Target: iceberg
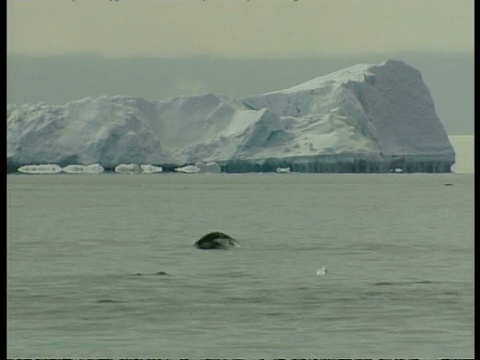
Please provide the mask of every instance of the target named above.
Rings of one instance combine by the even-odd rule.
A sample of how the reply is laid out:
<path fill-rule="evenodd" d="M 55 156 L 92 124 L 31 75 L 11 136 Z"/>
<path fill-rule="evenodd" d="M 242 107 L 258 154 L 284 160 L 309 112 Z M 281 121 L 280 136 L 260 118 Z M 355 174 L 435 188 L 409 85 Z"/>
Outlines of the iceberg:
<path fill-rule="evenodd" d="M 404 172 L 450 172 L 455 160 L 455 153 L 436 113 L 433 101 L 419 71 L 401 61 L 388 60 L 376 65 L 360 64 L 328 74 L 289 88 L 236 100 L 226 96 L 211 93 L 150 101 L 145 99 L 125 96 L 111 96 L 89 97 L 61 105 L 33 104 L 8 104 L 7 109 L 7 170 L 38 163 L 55 163 L 62 167 L 74 164 L 86 165 L 98 163 L 108 171 L 139 173 L 143 169 L 127 170 L 126 164 L 154 164 L 166 171 L 192 172 L 191 164 L 197 164 L 195 172 L 272 172 L 288 168 L 293 172 L 350 172 L 354 173 L 399 171 Z M 219 166 L 208 168 L 213 162 Z"/>

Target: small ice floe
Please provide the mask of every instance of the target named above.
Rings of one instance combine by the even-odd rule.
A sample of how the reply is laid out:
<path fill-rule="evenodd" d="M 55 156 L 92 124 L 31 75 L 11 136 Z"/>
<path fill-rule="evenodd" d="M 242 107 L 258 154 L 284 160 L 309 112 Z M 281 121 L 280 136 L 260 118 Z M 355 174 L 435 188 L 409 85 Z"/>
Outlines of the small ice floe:
<path fill-rule="evenodd" d="M 322 266 L 316 271 L 316 275 L 326 275 L 327 271 L 327 270 L 326 266 Z"/>
<path fill-rule="evenodd" d="M 290 167 L 282 168 L 283 167 L 278 167 L 276 170 L 277 173 L 290 173 L 291 171 Z"/>
<path fill-rule="evenodd" d="M 114 170 L 116 173 L 125 174 L 139 174 L 140 172 L 140 168 L 139 164 L 132 163 L 130 164 L 120 164 L 115 167 Z"/>
<path fill-rule="evenodd" d="M 99 164 L 86 165 L 77 165 L 73 164 L 67 166 L 62 169 L 63 172 L 70 174 L 82 174 L 86 173 L 91 174 L 98 174 L 104 172 L 104 170 L 103 166 Z"/>
<path fill-rule="evenodd" d="M 163 172 L 163 168 L 159 166 L 155 166 L 150 164 L 142 164 L 141 163 L 140 168 L 141 173 L 148 174 L 160 173 Z"/>
<path fill-rule="evenodd" d="M 25 165 L 18 168 L 17 171 L 21 173 L 30 174 L 56 174 L 62 172 L 62 168 L 59 165 L 55 164 L 41 164 L 39 165 Z"/>
<path fill-rule="evenodd" d="M 194 174 L 200 172 L 200 168 L 196 167 L 198 166 L 191 165 L 187 165 L 187 166 L 175 168 L 174 170 L 177 172 L 189 174 Z"/>

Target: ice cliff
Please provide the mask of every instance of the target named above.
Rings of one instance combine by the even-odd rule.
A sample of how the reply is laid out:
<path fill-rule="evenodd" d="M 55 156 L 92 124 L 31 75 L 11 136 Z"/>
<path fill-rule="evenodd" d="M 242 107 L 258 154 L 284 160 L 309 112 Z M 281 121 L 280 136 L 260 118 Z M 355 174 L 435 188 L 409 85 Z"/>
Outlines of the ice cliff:
<path fill-rule="evenodd" d="M 388 60 L 378 65 L 358 65 L 316 78 L 291 88 L 237 100 L 216 94 L 177 97 L 155 101 L 123 96 L 87 98 L 62 105 L 33 104 L 11 104 L 7 106 L 7 168 L 12 169 L 33 164 L 85 165 L 100 164 L 108 170 L 122 163 L 153 164 L 167 170 L 200 162 L 217 162 L 225 172 L 274 171 L 279 167 L 306 172 L 385 172 L 400 168 L 404 171 L 449 172 L 456 155 L 436 114 L 433 101 L 419 71 L 400 61 Z"/>

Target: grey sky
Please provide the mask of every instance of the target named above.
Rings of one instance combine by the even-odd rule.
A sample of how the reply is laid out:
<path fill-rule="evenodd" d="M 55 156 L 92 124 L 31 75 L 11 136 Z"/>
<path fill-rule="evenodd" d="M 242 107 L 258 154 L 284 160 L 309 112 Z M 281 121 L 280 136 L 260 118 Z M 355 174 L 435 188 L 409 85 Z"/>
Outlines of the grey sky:
<path fill-rule="evenodd" d="M 202 55 L 239 58 L 252 57 L 297 57 L 371 54 L 398 51 L 462 52 L 473 50 L 474 38 L 474 9 L 473 0 L 212 0 L 74 0 L 9 0 L 7 4 L 7 53 L 12 54 L 37 55 L 92 54 L 115 57 L 124 56 L 183 57 Z"/>

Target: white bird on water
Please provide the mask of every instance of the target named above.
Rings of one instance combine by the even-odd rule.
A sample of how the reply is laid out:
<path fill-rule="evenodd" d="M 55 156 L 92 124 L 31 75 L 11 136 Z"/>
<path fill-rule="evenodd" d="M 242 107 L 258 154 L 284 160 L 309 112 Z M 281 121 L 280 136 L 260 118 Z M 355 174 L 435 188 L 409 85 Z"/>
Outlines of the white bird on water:
<path fill-rule="evenodd" d="M 326 266 L 322 266 L 316 271 L 316 275 L 325 275 L 327 273 L 327 269 Z"/>

